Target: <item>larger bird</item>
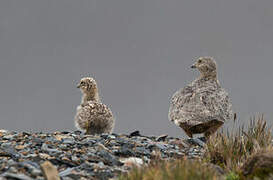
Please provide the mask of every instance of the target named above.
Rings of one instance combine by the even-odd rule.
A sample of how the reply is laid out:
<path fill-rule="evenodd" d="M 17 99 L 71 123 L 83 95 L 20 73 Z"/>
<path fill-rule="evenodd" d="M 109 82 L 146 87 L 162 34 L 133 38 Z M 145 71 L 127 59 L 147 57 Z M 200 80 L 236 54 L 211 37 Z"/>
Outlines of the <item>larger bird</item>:
<path fill-rule="evenodd" d="M 77 112 L 75 118 L 75 125 L 79 130 L 83 131 L 87 134 L 93 135 L 95 134 L 110 133 L 113 131 L 115 120 L 111 111 L 106 105 L 101 103 L 98 90 L 97 84 L 95 80 L 93 78 L 89 77 L 85 77 L 84 79 L 83 77 L 77 87 L 81 89 L 83 95 L 82 96 L 82 100 L 81 104 L 77 108 Z"/>
<path fill-rule="evenodd" d="M 207 138 L 212 134 L 227 121 L 233 117 L 231 101 L 227 93 L 220 85 L 217 78 L 217 66 L 215 61 L 210 57 L 200 57 L 195 64 L 192 65 L 191 68 L 195 68 L 199 70 L 200 76 L 195 80 L 185 87 L 176 92 L 171 99 L 170 107 L 169 112 L 169 120 L 173 122 L 178 126 L 182 128 L 189 137 L 191 137 L 195 134 L 199 134 L 204 133 L 204 136 Z"/>

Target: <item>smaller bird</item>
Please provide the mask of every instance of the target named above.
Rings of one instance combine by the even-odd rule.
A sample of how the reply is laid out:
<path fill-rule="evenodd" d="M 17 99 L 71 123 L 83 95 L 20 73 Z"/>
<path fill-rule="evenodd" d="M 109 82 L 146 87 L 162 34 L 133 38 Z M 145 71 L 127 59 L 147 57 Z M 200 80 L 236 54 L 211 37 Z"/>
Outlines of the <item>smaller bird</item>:
<path fill-rule="evenodd" d="M 115 121 L 113 114 L 110 109 L 105 104 L 101 103 L 99 95 L 98 88 L 96 81 L 91 77 L 85 77 L 80 80 L 80 82 L 77 86 L 81 91 L 83 95 L 82 94 L 82 99 L 81 104 L 77 107 L 77 111 L 75 117 L 75 124 L 76 128 L 80 130 L 85 132 L 85 134 L 93 135 L 97 134 L 108 133 L 112 133 L 114 127 Z"/>
<path fill-rule="evenodd" d="M 205 137 L 207 138 L 212 134 L 227 121 L 233 118 L 232 106 L 231 101 L 227 93 L 220 85 L 217 78 L 217 68 L 216 63 L 213 58 L 209 57 L 200 57 L 195 64 L 192 65 L 191 68 L 195 68 L 199 70 L 200 76 L 195 80 L 191 83 L 185 87 L 177 91 L 173 96 L 171 100 L 169 112 L 169 120 L 173 122 L 184 130 L 189 137 L 191 137 L 195 134 L 199 134 L 204 133 Z"/>

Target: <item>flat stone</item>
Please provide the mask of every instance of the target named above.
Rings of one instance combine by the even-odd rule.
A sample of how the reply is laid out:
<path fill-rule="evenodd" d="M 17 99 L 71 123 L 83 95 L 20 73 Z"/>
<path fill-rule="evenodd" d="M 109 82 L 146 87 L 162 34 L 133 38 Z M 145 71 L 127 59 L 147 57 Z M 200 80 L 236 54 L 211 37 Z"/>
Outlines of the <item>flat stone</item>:
<path fill-rule="evenodd" d="M 60 179 L 57 169 L 53 164 L 48 161 L 45 161 L 45 162 L 41 164 L 41 168 L 44 176 L 46 180 L 60 180 Z"/>
<path fill-rule="evenodd" d="M 126 147 L 122 146 L 120 150 L 119 148 L 114 154 L 118 156 L 123 156 L 127 157 L 130 156 L 134 156 L 135 154 L 132 150 Z"/>
<path fill-rule="evenodd" d="M 167 149 L 167 145 L 165 144 L 158 143 L 154 144 L 157 145 L 155 146 L 161 150 L 166 150 Z"/>
<path fill-rule="evenodd" d="M 123 165 L 129 167 L 135 167 L 133 166 L 140 167 L 144 164 L 144 163 L 142 159 L 135 157 L 129 157 L 131 158 L 120 159 L 121 162 L 125 164 Z"/>
<path fill-rule="evenodd" d="M 130 133 L 129 137 L 137 136 L 141 136 L 140 133 L 141 132 L 137 130 L 135 131 L 131 133 Z"/>
<path fill-rule="evenodd" d="M 0 150 L 0 155 L 9 156 L 15 159 L 17 159 L 21 157 L 21 154 L 16 151 L 12 146 L 3 146 L 5 147 L 1 147 Z"/>
<path fill-rule="evenodd" d="M 191 138 L 187 140 L 190 144 L 195 145 L 199 145 L 197 146 L 204 147 L 205 145 L 205 143 L 198 138 Z"/>
<path fill-rule="evenodd" d="M 149 150 L 143 147 L 136 147 L 135 149 L 137 154 L 142 155 L 150 155 L 151 153 Z"/>
<path fill-rule="evenodd" d="M 106 163 L 108 165 L 113 166 L 111 165 L 121 166 L 122 164 L 117 158 L 108 152 L 104 150 L 102 150 L 97 154 L 104 159 L 104 163 Z"/>
<path fill-rule="evenodd" d="M 165 134 L 158 136 L 156 139 L 156 141 L 165 141 L 165 139 L 169 136 L 166 134 Z"/>
<path fill-rule="evenodd" d="M 44 142 L 41 148 L 43 151 L 51 153 L 63 153 L 57 149 L 53 148 L 49 148 L 47 144 L 45 143 Z"/>
<path fill-rule="evenodd" d="M 70 175 L 75 168 L 67 168 L 67 169 L 60 172 L 59 175 L 60 177 L 64 177 L 65 176 Z"/>
<path fill-rule="evenodd" d="M 29 161 L 25 161 L 23 162 L 19 162 L 18 165 L 25 168 L 29 173 L 35 176 L 41 175 L 41 171 L 39 165 L 37 163 Z"/>
<path fill-rule="evenodd" d="M 18 173 L 18 174 L 9 173 L 6 173 L 2 174 L 2 176 L 7 178 L 10 179 L 10 178 L 18 180 L 35 180 L 33 179 L 32 178 L 27 176 L 23 174 Z"/>
<path fill-rule="evenodd" d="M 62 141 L 63 144 L 74 144 L 75 142 L 76 141 L 72 138 L 64 138 Z"/>

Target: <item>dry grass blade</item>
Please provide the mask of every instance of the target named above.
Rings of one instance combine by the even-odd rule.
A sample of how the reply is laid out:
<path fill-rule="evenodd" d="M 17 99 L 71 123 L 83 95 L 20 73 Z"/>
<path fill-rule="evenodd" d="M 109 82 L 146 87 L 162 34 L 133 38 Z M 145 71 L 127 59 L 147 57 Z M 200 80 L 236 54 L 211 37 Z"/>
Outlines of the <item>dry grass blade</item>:
<path fill-rule="evenodd" d="M 238 172 L 241 164 L 244 163 L 247 158 L 252 154 L 260 150 L 260 149 L 267 148 L 272 146 L 272 140 L 271 129 L 267 127 L 267 124 L 265 120 L 263 114 L 257 118 L 253 117 L 250 120 L 248 128 L 245 132 L 244 126 L 240 127 L 238 132 L 232 134 L 228 133 L 227 134 L 219 133 L 211 137 L 207 145 L 207 150 L 206 154 L 207 158 L 210 162 L 214 163 L 229 171 L 233 171 Z"/>
<path fill-rule="evenodd" d="M 189 160 L 185 158 L 183 159 L 172 162 L 166 162 L 162 161 L 155 164 L 153 166 L 141 168 L 136 168 L 132 170 L 129 174 L 121 176 L 119 179 L 122 180 L 134 180 L 138 179 L 149 180 L 166 180 L 170 179 L 175 180 L 186 180 L 207 179 L 216 179 L 214 180 L 221 178 L 221 175 L 214 169 L 208 165 L 196 160 Z"/>

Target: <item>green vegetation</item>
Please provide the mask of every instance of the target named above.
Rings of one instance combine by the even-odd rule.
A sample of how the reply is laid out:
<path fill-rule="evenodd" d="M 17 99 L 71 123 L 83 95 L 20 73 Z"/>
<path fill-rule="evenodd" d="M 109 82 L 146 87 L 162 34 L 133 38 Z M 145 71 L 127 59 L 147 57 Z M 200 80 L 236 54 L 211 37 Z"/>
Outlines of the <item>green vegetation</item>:
<path fill-rule="evenodd" d="M 227 174 L 225 179 L 228 180 L 239 180 L 240 179 L 238 174 L 233 173 L 235 172 L 231 172 Z"/>
<path fill-rule="evenodd" d="M 120 176 L 119 180 L 133 180 L 137 179 L 150 180 L 163 180 L 171 179 L 175 180 L 208 179 L 224 179 L 228 180 L 247 179 L 265 179 L 273 176 L 273 157 L 272 132 L 270 128 L 269 129 L 263 115 L 257 118 L 251 118 L 247 128 L 241 127 L 234 133 L 218 133 L 212 136 L 207 143 L 205 156 L 200 160 L 190 160 L 185 158 L 170 162 L 165 162 L 158 160 L 153 161 L 146 167 L 132 169 L 128 174 L 124 174 Z M 225 174 L 221 174 L 212 166 L 219 166 L 224 170 Z"/>

